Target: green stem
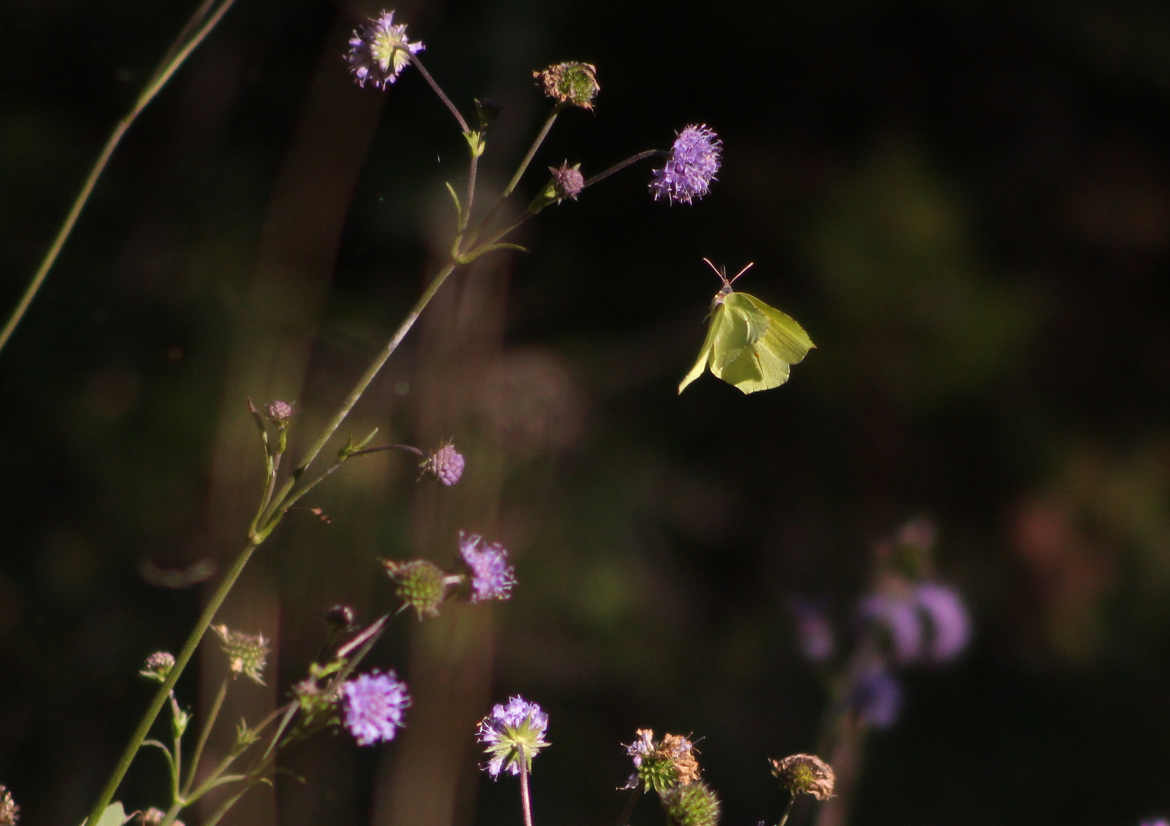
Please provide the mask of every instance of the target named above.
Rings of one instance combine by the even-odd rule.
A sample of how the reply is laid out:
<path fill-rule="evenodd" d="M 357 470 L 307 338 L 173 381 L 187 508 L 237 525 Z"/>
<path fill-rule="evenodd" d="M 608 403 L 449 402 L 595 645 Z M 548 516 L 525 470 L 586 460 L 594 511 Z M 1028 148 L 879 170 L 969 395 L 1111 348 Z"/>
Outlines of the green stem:
<path fill-rule="evenodd" d="M 441 286 L 458 265 L 455 261 L 450 261 L 442 267 L 421 295 L 382 350 L 377 354 L 318 437 L 308 449 L 304 457 L 278 492 L 254 535 L 254 539 L 262 541 L 278 523 L 284 511 L 282 506 L 297 481 L 321 452 L 389 358 L 395 351 Z"/>
<path fill-rule="evenodd" d="M 777 826 L 785 826 L 793 808 L 796 797 L 795 795 L 790 795 L 790 799 L 780 819 L 777 824 Z"/>
<path fill-rule="evenodd" d="M 418 57 L 407 50 L 408 55 L 410 60 L 423 76 L 426 81 L 448 109 L 457 122 L 462 133 L 467 133 L 471 131 L 467 122 L 452 101 L 441 88 Z"/>
<path fill-rule="evenodd" d="M 182 796 L 188 796 L 194 783 L 199 762 L 213 726 L 225 700 L 228 681 L 226 677 L 221 683 L 210 710 L 207 720 L 203 726 L 192 757 L 187 779 L 183 785 Z"/>
<path fill-rule="evenodd" d="M 644 159 L 658 155 L 667 155 L 668 153 L 662 150 L 650 149 L 638 153 L 616 164 L 586 180 L 583 185 L 582 190 L 589 187 Z"/>
<path fill-rule="evenodd" d="M 103 812 L 112 799 L 134 758 L 174 687 L 226 597 L 231 590 L 252 555 L 260 543 L 251 540 L 240 552 L 211 597 L 178 655 L 174 665 L 152 700 L 116 764 L 115 768 L 90 811 L 86 823 L 97 824 Z"/>
<path fill-rule="evenodd" d="M 41 263 L 0 333 L 0 350 L 1 352 L 23 318 L 55 262 L 114 152 L 129 128 L 195 48 L 202 42 L 235 1 L 225 0 L 181 47 L 175 48 L 184 35 L 206 11 L 206 4 L 200 7 L 184 27 L 184 31 L 167 52 L 172 55 L 151 78 L 128 114 L 118 122 L 106 142 Z"/>
<path fill-rule="evenodd" d="M 500 200 L 508 198 L 518 185 L 539 148 L 543 143 L 550 131 L 564 105 L 559 103 L 553 108 L 510 181 L 503 191 Z"/>

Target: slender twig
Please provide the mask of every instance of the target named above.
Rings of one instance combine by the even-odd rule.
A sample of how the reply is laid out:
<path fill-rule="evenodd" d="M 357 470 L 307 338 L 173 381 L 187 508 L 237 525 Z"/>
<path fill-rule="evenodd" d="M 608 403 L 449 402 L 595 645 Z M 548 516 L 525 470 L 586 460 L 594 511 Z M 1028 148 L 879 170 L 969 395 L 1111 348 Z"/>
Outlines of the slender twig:
<path fill-rule="evenodd" d="M 562 103 L 556 103 L 543 125 L 502 194 L 501 199 L 509 197 L 519 183 L 539 148 L 543 143 L 564 106 Z"/>
<path fill-rule="evenodd" d="M 193 787 L 199 762 L 215 721 L 221 709 L 226 696 L 227 686 L 227 678 L 223 679 L 213 701 L 209 714 L 201 729 L 198 741 L 192 756 L 191 763 L 186 780 L 181 791 L 184 796 L 188 795 Z"/>
<path fill-rule="evenodd" d="M 455 105 L 438 84 L 419 58 L 406 50 L 410 60 L 420 72 L 426 81 L 448 109 L 459 125 L 462 134 L 468 134 L 471 130 L 469 125 Z"/>
<path fill-rule="evenodd" d="M 591 177 L 585 181 L 582 188 L 586 188 L 600 182 L 627 167 L 647 158 L 659 155 L 664 155 L 668 154 L 665 150 L 649 149 L 638 153 L 622 161 Z"/>
<path fill-rule="evenodd" d="M 100 793 L 88 816 L 86 823 L 93 825 L 98 823 L 103 812 L 118 788 L 137 752 L 178 680 L 226 597 L 231 590 L 253 553 L 259 545 L 259 541 L 250 541 L 237 556 L 212 595 L 175 660 L 175 664 L 158 690 L 130 738 L 105 786 Z"/>
<path fill-rule="evenodd" d="M 24 316 L 54 264 L 103 172 L 128 129 L 191 53 L 206 37 L 235 1 L 225 0 L 181 47 L 183 32 L 166 53 L 170 57 L 152 77 L 128 113 L 116 125 L 99 154 L 51 245 L 0 333 L 1 352 Z M 208 11 L 206 2 L 196 12 L 184 27 L 184 33 L 195 27 L 195 22 Z"/>

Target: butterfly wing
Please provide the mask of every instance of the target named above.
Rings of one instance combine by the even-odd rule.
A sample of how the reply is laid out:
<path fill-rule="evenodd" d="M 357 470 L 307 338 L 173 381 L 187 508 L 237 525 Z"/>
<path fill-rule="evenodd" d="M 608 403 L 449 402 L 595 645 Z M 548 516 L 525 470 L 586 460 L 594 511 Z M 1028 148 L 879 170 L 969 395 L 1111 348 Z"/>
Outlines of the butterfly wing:
<path fill-rule="evenodd" d="M 678 393 L 681 394 L 687 386 L 700 376 L 707 366 L 711 356 L 716 335 L 726 320 L 726 310 L 721 303 L 713 311 L 707 333 L 695 363 L 679 384 Z"/>
<path fill-rule="evenodd" d="M 734 292 L 724 302 L 729 314 L 734 317 L 743 317 L 749 333 L 745 338 L 745 345 L 735 358 L 728 359 L 717 372 L 714 360 L 711 372 L 746 394 L 776 387 L 786 382 L 789 377 L 791 364 L 799 363 L 815 345 L 799 323 L 785 313 L 746 293 Z"/>

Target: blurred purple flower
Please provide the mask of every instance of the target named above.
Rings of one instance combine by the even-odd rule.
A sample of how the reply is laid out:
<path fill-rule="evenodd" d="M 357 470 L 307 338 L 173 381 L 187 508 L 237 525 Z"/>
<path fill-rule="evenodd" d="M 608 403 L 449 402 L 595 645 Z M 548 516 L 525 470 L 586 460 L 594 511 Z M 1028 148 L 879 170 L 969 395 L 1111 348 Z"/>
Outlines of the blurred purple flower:
<path fill-rule="evenodd" d="M 650 185 L 655 200 L 664 197 L 671 203 L 678 201 L 689 205 L 695 199 L 705 196 L 721 165 L 722 142 L 714 131 L 704 124 L 691 124 L 679 132 L 664 167 L 652 171 L 653 180 Z"/>
<path fill-rule="evenodd" d="M 515 582 L 515 571 L 508 563 L 508 552 L 500 543 L 496 542 L 484 545 L 482 536 L 459 531 L 460 554 L 472 573 L 472 592 L 470 601 L 474 603 L 492 599 L 507 600 L 510 596 L 511 589 Z"/>
<path fill-rule="evenodd" d="M 364 746 L 381 741 L 391 741 L 401 726 L 405 708 L 411 704 L 405 684 L 398 680 L 393 670 L 383 675 L 375 671 L 345 682 L 341 689 L 344 724 L 359 745 Z"/>
<path fill-rule="evenodd" d="M 1170 826 L 1170 821 L 1164 818 L 1154 818 L 1140 821 L 1140 826 Z"/>
<path fill-rule="evenodd" d="M 832 656 L 835 650 L 835 638 L 832 626 L 821 607 L 813 601 L 797 597 L 790 600 L 790 608 L 794 616 L 799 647 L 805 658 L 813 662 L 821 662 Z"/>
<path fill-rule="evenodd" d="M 849 704 L 862 722 L 877 728 L 888 728 L 896 722 L 902 703 L 902 691 L 900 683 L 886 670 L 879 666 L 874 666 L 861 674 L 855 682 L 848 698 Z"/>
<path fill-rule="evenodd" d="M 860 601 L 859 613 L 863 620 L 880 624 L 888 632 L 895 659 L 902 664 L 921 656 L 923 644 L 923 630 L 921 618 L 916 604 L 909 594 L 893 593 L 884 591 L 871 594 Z"/>
<path fill-rule="evenodd" d="M 478 723 L 476 737 L 491 759 L 481 768 L 497 779 L 503 769 L 517 776 L 523 767 L 530 772 L 532 759 L 549 744 L 544 738 L 548 724 L 548 717 L 538 704 L 530 702 L 515 694 L 504 704 L 495 704 L 491 712 Z"/>
<path fill-rule="evenodd" d="M 929 582 L 917 585 L 914 594 L 917 605 L 926 616 L 931 628 L 930 641 L 927 653 L 932 660 L 940 662 L 952 659 L 959 654 L 969 641 L 971 633 L 971 622 L 964 603 L 958 591 L 950 586 Z"/>

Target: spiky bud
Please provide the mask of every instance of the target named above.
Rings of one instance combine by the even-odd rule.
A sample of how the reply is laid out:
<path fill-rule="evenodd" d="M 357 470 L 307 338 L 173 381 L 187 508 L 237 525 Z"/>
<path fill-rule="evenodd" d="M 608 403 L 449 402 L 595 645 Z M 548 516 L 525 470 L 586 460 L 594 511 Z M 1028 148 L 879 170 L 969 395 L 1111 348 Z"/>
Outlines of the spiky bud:
<path fill-rule="evenodd" d="M 241 674 L 260 685 L 264 685 L 262 674 L 265 667 L 270 648 L 269 641 L 261 634 L 251 635 L 229 629 L 225 624 L 211 627 L 220 639 L 221 649 L 228 660 L 230 671 L 235 675 Z"/>
<path fill-rule="evenodd" d="M 660 797 L 669 819 L 676 826 L 716 826 L 719 820 L 721 805 L 716 793 L 703 782 L 694 782 L 689 784 L 675 787 Z"/>
<path fill-rule="evenodd" d="M 396 595 L 402 600 L 403 604 L 415 610 L 420 621 L 425 617 L 438 617 L 438 609 L 445 597 L 449 582 L 445 573 L 438 567 L 426 560 L 414 560 L 401 563 L 383 558 L 382 563 L 388 576 L 396 585 Z"/>

